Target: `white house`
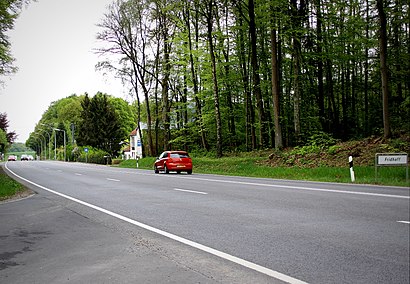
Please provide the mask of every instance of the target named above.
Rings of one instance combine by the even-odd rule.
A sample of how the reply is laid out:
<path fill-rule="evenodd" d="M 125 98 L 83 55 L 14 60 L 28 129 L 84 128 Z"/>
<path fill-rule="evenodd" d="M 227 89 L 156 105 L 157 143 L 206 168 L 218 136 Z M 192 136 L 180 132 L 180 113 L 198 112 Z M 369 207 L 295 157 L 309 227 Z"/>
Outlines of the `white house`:
<path fill-rule="evenodd" d="M 132 159 L 141 158 L 142 156 L 142 143 L 138 127 L 137 127 L 130 133 L 129 146 L 128 148 L 124 150 L 124 158 L 127 159 Z"/>

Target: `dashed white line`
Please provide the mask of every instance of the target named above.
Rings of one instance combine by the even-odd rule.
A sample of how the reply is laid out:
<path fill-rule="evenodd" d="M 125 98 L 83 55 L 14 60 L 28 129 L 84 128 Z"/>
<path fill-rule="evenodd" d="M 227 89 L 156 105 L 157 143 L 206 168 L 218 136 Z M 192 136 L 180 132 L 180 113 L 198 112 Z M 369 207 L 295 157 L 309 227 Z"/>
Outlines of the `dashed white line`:
<path fill-rule="evenodd" d="M 396 221 L 399 223 L 410 224 L 410 221 Z"/>
<path fill-rule="evenodd" d="M 175 191 L 187 192 L 190 193 L 201 194 L 206 195 L 209 193 L 204 192 L 189 190 L 182 189 L 176 188 L 172 189 Z"/>
<path fill-rule="evenodd" d="M 220 180 L 207 178 L 189 177 L 184 177 L 187 179 L 207 181 L 213 182 L 226 183 L 235 184 L 250 185 L 263 187 L 282 188 L 297 189 L 309 191 L 325 192 L 338 193 L 358 195 L 362 195 L 382 197 L 386 197 L 404 199 L 410 199 L 410 196 L 395 195 L 387 194 L 374 193 L 364 192 L 350 191 L 340 190 L 324 189 L 307 187 L 297 186 L 278 185 L 274 184 L 257 183 L 251 182 L 247 182 L 227 180 Z"/>
<path fill-rule="evenodd" d="M 83 176 L 82 175 L 81 173 L 75 173 L 75 175 L 79 176 Z"/>
<path fill-rule="evenodd" d="M 109 181 L 121 182 L 119 181 L 121 180 L 109 178 L 105 178 Z"/>
<path fill-rule="evenodd" d="M 6 163 L 6 169 L 15 176 L 33 185 L 49 192 L 70 200 L 96 210 L 116 218 L 137 226 L 158 234 L 187 245 L 232 262 L 277 279 L 292 284 L 306 284 L 308 283 L 287 275 L 248 261 L 203 245 L 167 232 L 148 225 L 116 213 L 78 199 L 58 192 L 35 183 L 18 175 L 9 169 Z"/>

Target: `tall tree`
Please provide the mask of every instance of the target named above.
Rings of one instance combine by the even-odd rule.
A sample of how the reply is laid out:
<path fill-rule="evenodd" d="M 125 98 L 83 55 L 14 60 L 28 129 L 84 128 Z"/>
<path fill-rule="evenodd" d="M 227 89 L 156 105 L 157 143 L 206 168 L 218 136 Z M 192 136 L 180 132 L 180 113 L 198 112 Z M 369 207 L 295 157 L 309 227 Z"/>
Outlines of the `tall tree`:
<path fill-rule="evenodd" d="M 282 133 L 280 122 L 280 97 L 279 74 L 279 70 L 277 56 L 277 33 L 274 19 L 275 15 L 273 12 L 271 15 L 271 25 L 272 23 L 271 32 L 271 66 L 272 72 L 271 79 L 271 83 L 273 102 L 274 121 L 275 135 L 275 148 L 280 150 L 283 146 Z M 272 11 L 276 11 L 275 10 L 272 6 Z"/>
<path fill-rule="evenodd" d="M 388 139 L 391 135 L 390 125 L 389 104 L 388 100 L 389 98 L 388 72 L 387 59 L 388 54 L 387 49 L 387 24 L 386 15 L 384 7 L 384 0 L 378 0 L 376 1 L 379 19 L 380 26 L 379 31 L 379 49 L 380 63 L 381 83 L 381 87 L 383 102 L 383 115 L 384 137 Z"/>
<path fill-rule="evenodd" d="M 250 36 L 251 42 L 251 54 L 252 76 L 253 92 L 256 98 L 256 103 L 258 111 L 259 127 L 259 147 L 263 147 L 267 145 L 266 126 L 266 122 L 264 104 L 262 96 L 261 83 L 258 59 L 257 40 L 256 18 L 255 11 L 255 5 L 254 0 L 248 0 L 249 29 Z"/>
<path fill-rule="evenodd" d="M 207 34 L 209 51 L 211 60 L 212 68 L 213 93 L 214 99 L 214 106 L 216 122 L 216 131 L 217 135 L 216 140 L 216 153 L 217 157 L 222 157 L 222 129 L 220 109 L 218 80 L 217 77 L 217 71 L 214 47 L 213 32 L 213 22 L 214 4 L 214 0 L 207 0 L 205 10 L 206 12 Z"/>
<path fill-rule="evenodd" d="M 145 100 L 147 119 L 147 135 L 149 155 L 153 155 L 155 153 L 152 136 L 151 124 L 150 98 L 149 93 L 150 89 L 148 77 L 152 77 L 153 71 L 149 69 L 146 52 L 149 47 L 146 41 L 148 40 L 151 32 L 150 27 L 150 22 L 144 1 L 134 2 L 136 1 L 117 1 L 109 6 L 109 11 L 99 25 L 104 30 L 96 36 L 100 40 L 109 43 L 109 45 L 98 50 L 99 53 L 106 55 L 121 55 L 114 58 L 118 61 L 113 63 L 105 62 L 99 64 L 99 68 L 115 69 L 121 76 L 130 78 L 133 90 L 137 100 L 138 114 L 137 112 L 139 130 L 141 131 L 140 122 L 140 110 L 139 87 L 142 88 Z M 113 67 L 114 63 L 120 67 Z"/>
<path fill-rule="evenodd" d="M 296 1 L 298 0 L 291 0 L 291 17 L 293 26 L 292 27 L 292 40 L 293 54 L 292 52 L 293 60 L 293 93 L 294 115 L 294 129 L 297 142 L 300 138 L 301 132 L 301 119 L 300 117 L 301 113 L 302 91 L 301 81 L 301 77 L 300 70 L 301 72 L 302 48 L 302 35 L 303 33 L 302 28 L 303 22 L 305 15 L 306 4 L 304 0 Z"/>
<path fill-rule="evenodd" d="M 183 17 L 185 24 L 188 36 L 188 42 L 189 62 L 191 77 L 193 88 L 193 96 L 195 101 L 196 113 L 196 123 L 198 128 L 202 147 L 208 151 L 209 150 L 209 146 L 204 125 L 202 111 L 202 106 L 201 102 L 199 98 L 199 90 L 198 77 L 196 69 L 196 61 L 198 61 L 194 59 L 194 51 L 193 38 L 191 30 L 191 22 L 193 22 L 195 40 L 197 47 L 199 39 L 199 34 L 198 21 L 199 14 L 197 10 L 193 11 L 194 17 L 191 16 L 191 10 L 190 1 L 186 1 L 184 8 Z"/>

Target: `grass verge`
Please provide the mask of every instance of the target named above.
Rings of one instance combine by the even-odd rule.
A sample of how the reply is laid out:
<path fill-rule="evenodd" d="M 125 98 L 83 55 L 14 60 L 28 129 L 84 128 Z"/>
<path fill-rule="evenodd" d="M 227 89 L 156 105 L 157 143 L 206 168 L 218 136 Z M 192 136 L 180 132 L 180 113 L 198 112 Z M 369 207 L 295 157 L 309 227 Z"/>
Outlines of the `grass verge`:
<path fill-rule="evenodd" d="M 6 174 L 2 168 L 1 166 L 0 168 L 0 201 L 8 199 L 19 193 L 25 190 L 24 186 L 11 178 Z"/>
<path fill-rule="evenodd" d="M 193 156 L 194 173 L 214 174 L 223 175 L 240 176 L 279 179 L 301 180 L 327 182 L 351 183 L 349 167 L 316 167 L 312 168 L 292 167 L 274 167 L 264 164 L 265 159 L 260 157 L 224 157 L 219 159 L 206 157 L 197 158 Z M 372 166 L 359 166 L 354 168 L 355 175 L 356 179 L 355 183 L 362 184 L 372 184 L 409 187 L 409 183 L 406 180 L 406 167 L 378 167 L 378 177 L 375 176 L 375 168 Z M 149 157 L 138 160 L 138 167 L 142 169 L 153 169 L 153 164 L 156 158 Z M 136 168 L 137 164 L 137 160 L 124 160 L 118 166 L 125 168 Z"/>

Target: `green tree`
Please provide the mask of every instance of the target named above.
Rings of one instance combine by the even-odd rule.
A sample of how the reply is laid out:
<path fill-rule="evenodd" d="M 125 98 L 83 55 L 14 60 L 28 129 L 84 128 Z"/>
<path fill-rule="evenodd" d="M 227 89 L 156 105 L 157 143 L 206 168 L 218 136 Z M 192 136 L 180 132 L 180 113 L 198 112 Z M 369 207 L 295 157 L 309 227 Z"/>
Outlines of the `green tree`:
<path fill-rule="evenodd" d="M 144 19 L 148 19 L 143 26 L 134 25 L 127 39 L 136 47 L 148 47 L 139 50 L 138 55 L 144 57 L 146 77 L 134 87 L 135 93 L 143 92 L 146 103 L 154 106 L 152 118 L 145 121 L 150 124 L 155 120 L 155 149 L 174 147 L 193 149 L 214 150 L 219 157 L 221 150 L 255 149 L 261 146 L 270 147 L 274 145 L 279 148 L 306 142 L 314 134 L 322 131 L 345 140 L 370 135 L 381 135 L 384 128 L 383 115 L 390 118 L 389 127 L 393 135 L 410 129 L 408 120 L 410 99 L 410 28 L 408 24 L 409 8 L 408 1 L 330 0 L 283 0 L 275 1 L 253 0 L 171 1 L 143 0 L 137 8 L 134 2 L 117 0 L 119 4 L 126 3 L 129 15 L 144 15 Z M 113 58 L 120 58 L 125 63 L 126 51 L 117 49 Z M 386 19 L 383 23 L 384 36 L 380 31 L 381 25 L 373 19 L 379 15 Z M 378 43 L 379 35 L 383 35 L 383 46 Z M 388 94 L 383 104 L 382 94 Z M 382 71 L 387 74 L 380 81 Z M 112 41 L 112 36 L 103 40 Z M 152 87 L 144 89 L 144 85 Z"/>
<path fill-rule="evenodd" d="M 0 76 L 9 75 L 17 71 L 17 69 L 14 65 L 14 59 L 11 53 L 11 44 L 8 37 L 7 32 L 12 29 L 13 29 L 15 20 L 16 20 L 23 5 L 29 3 L 29 0 L 4 0 L 0 2 Z M 1 79 L 0 83 L 2 83 Z"/>
<path fill-rule="evenodd" d="M 5 131 L 2 129 L 0 129 L 0 154 L 5 153 L 7 148 L 8 148 L 9 145 Z M 1 156 L 0 158 L 1 160 Z"/>
<path fill-rule="evenodd" d="M 80 146 L 84 146 L 88 145 L 109 152 L 112 156 L 116 156 L 121 147 L 120 142 L 127 137 L 120 125 L 119 119 L 114 107 L 109 101 L 107 94 L 98 93 L 89 100 L 87 93 L 82 104 L 83 111 L 82 109 L 81 115 L 82 121 L 79 128 L 79 133 L 77 142 Z"/>
<path fill-rule="evenodd" d="M 109 6 L 109 11 L 99 25 L 104 30 L 97 35 L 98 40 L 110 43 L 105 48 L 101 48 L 98 52 L 102 54 L 113 55 L 121 55 L 114 58 L 116 59 L 98 63 L 98 68 L 113 70 L 125 81 L 129 82 L 132 86 L 132 90 L 137 101 L 137 124 L 140 131 L 141 114 L 140 103 L 140 87 L 144 95 L 145 101 L 148 143 L 147 147 L 150 155 L 155 154 L 151 128 L 152 121 L 150 101 L 150 92 L 153 80 L 154 66 L 147 55 L 151 46 L 149 39 L 151 32 L 151 18 L 147 13 L 146 5 L 148 5 L 149 1 L 117 1 Z"/>
<path fill-rule="evenodd" d="M 7 118 L 7 113 L 0 113 L 0 129 L 3 130 L 6 135 L 7 140 L 9 144 L 12 144 L 15 140 L 17 137 L 16 133 L 14 131 L 10 132 L 7 131 L 7 130 L 9 126 L 9 122 Z"/>

